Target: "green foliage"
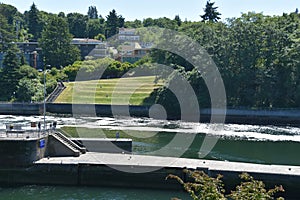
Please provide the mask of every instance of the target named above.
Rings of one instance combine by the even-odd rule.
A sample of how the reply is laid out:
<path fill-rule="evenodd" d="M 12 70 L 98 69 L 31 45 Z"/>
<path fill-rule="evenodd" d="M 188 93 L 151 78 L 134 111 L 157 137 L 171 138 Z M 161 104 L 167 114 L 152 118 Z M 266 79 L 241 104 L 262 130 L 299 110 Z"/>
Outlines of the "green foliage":
<path fill-rule="evenodd" d="M 1 79 L 0 86 L 1 95 L 0 99 L 3 101 L 10 101 L 12 97 L 13 97 L 16 90 L 17 84 L 20 78 L 19 67 L 20 69 L 20 63 L 17 55 L 18 51 L 17 47 L 14 45 L 10 45 L 9 49 L 5 52 L 5 56 L 3 62 L 3 68 L 0 75 L 1 75 Z"/>
<path fill-rule="evenodd" d="M 42 37 L 39 41 L 44 53 L 45 57 L 45 62 L 49 65 L 58 67 L 62 66 L 66 66 L 72 63 L 80 58 L 80 54 L 78 48 L 70 44 L 72 37 L 69 32 L 67 22 L 61 17 L 54 16 L 49 19 L 48 23 L 44 29 L 42 33 Z"/>
<path fill-rule="evenodd" d="M 226 91 L 228 106 L 233 107 L 269 108 L 276 107 L 298 107 L 300 100 L 300 79 L 299 54 L 300 42 L 300 20 L 299 15 L 292 13 L 281 16 L 269 17 L 255 13 L 247 13 L 236 19 L 231 19 L 226 23 L 204 23 L 200 22 L 184 23 L 179 27 L 179 31 L 197 41 L 211 56 L 222 76 Z M 153 50 L 151 53 L 152 62 L 156 62 L 175 67 L 181 66 L 184 67 L 183 75 L 186 77 L 196 92 L 201 107 L 210 107 L 210 98 L 201 76 L 194 67 L 183 58 L 170 52 L 159 50 Z M 159 98 L 164 100 L 163 104 L 171 103 L 175 100 L 167 98 L 160 98 L 159 95 L 164 95 L 168 92 L 162 88 L 159 92 L 155 91 Z M 189 52 L 189 45 L 177 45 L 181 52 Z M 176 44 L 176 39 L 167 42 L 163 38 L 158 40 L 162 44 L 171 42 Z"/>
<path fill-rule="evenodd" d="M 194 200 L 198 200 L 213 199 L 217 200 L 221 199 L 222 200 L 226 199 L 224 195 L 225 190 L 224 190 L 222 181 L 221 180 L 222 176 L 218 175 L 216 178 L 210 177 L 202 171 L 193 171 L 187 170 L 185 169 L 184 171 L 188 176 L 192 178 L 194 182 L 189 182 L 185 183 L 182 179 L 177 176 L 171 175 L 167 175 L 167 180 L 169 178 L 176 179 L 184 188 L 190 195 Z"/>
<path fill-rule="evenodd" d="M 216 22 L 220 19 L 222 18 L 218 17 L 221 15 L 217 10 L 218 7 L 213 7 L 215 3 L 216 2 L 210 2 L 210 0 L 208 1 L 207 2 L 204 10 L 205 14 L 203 15 L 201 15 L 202 21 Z"/>
<path fill-rule="evenodd" d="M 269 190 L 265 189 L 265 184 L 261 181 L 255 180 L 253 177 L 246 173 L 242 173 L 240 176 L 243 181 L 242 181 L 240 185 L 236 186 L 236 190 L 231 192 L 230 194 L 225 195 L 224 185 L 221 179 L 223 175 L 219 175 L 215 178 L 209 176 L 202 171 L 193 171 L 185 169 L 184 172 L 193 180 L 190 182 L 185 182 L 179 177 L 171 174 L 166 177 L 166 179 L 174 179 L 178 181 L 190 195 L 194 200 L 217 199 L 215 200 L 223 199 L 227 199 L 227 198 L 235 200 L 241 199 L 245 200 L 249 199 L 263 199 L 268 200 L 274 199 L 274 194 L 278 192 L 284 192 L 283 186 L 275 186 L 275 188 Z M 284 199 L 280 197 L 276 199 Z"/>
<path fill-rule="evenodd" d="M 34 3 L 33 3 L 28 13 L 28 33 L 33 35 L 33 38 L 36 42 L 40 36 L 42 30 L 40 17 L 39 15 L 39 11 Z"/>
<path fill-rule="evenodd" d="M 143 27 L 142 21 L 141 21 L 137 19 L 133 21 L 126 21 L 124 25 L 126 29 L 127 28 L 139 28 Z"/>
<path fill-rule="evenodd" d="M 74 81 L 76 77 L 78 72 L 80 71 L 82 80 L 96 80 L 100 78 L 116 78 L 120 77 L 130 70 L 131 69 L 135 67 L 133 64 L 126 63 L 122 63 L 118 61 L 116 61 L 110 58 L 104 58 L 102 59 L 90 60 L 82 61 L 78 61 L 73 64 L 68 66 L 63 69 L 63 73 L 65 73 L 67 77 L 68 80 L 73 81 Z"/>
<path fill-rule="evenodd" d="M 22 65 L 19 70 L 20 75 L 21 77 L 25 77 L 29 79 L 35 79 L 39 77 L 38 71 L 35 69 L 28 65 Z"/>
<path fill-rule="evenodd" d="M 104 34 L 99 34 L 95 36 L 94 39 L 100 40 L 101 41 L 105 41 L 106 39 Z"/>
<path fill-rule="evenodd" d="M 180 15 L 176 15 L 174 19 L 176 21 L 178 26 L 181 26 L 182 22 L 179 16 Z"/>
<path fill-rule="evenodd" d="M 172 20 L 166 17 L 164 17 L 162 18 L 154 19 L 150 18 L 146 18 L 143 22 L 143 26 L 145 27 L 158 26 L 156 27 L 171 29 L 176 30 L 178 25 L 178 20 L 177 22 L 178 18 L 177 20 Z"/>
<path fill-rule="evenodd" d="M 118 33 L 118 28 L 123 27 L 124 27 L 125 19 L 120 14 L 119 17 L 114 9 L 113 9 L 106 18 L 106 29 L 105 34 L 106 38 L 112 37 Z"/>
<path fill-rule="evenodd" d="M 6 51 L 8 47 L 8 45 L 13 39 L 13 34 L 12 27 L 7 23 L 7 19 L 0 13 L 0 52 Z"/>
<path fill-rule="evenodd" d="M 20 102 L 40 102 L 42 101 L 44 97 L 44 92 L 43 94 L 44 89 L 43 85 L 40 83 L 38 79 L 31 79 L 24 77 L 26 78 L 22 78 L 18 83 L 17 88 L 16 95 L 14 100 Z"/>
<path fill-rule="evenodd" d="M 89 16 L 78 13 L 71 13 L 67 14 L 67 19 L 69 27 L 69 30 L 72 35 L 77 38 L 84 38 L 87 36 L 86 31 L 87 24 L 88 20 L 88 17 Z"/>
<path fill-rule="evenodd" d="M 228 195 L 229 198 L 234 200 L 245 199 L 243 200 L 260 199 L 264 199 L 269 200 L 274 199 L 273 197 L 275 193 L 280 192 L 284 192 L 284 190 L 282 186 L 275 186 L 275 188 L 269 190 L 265 189 L 265 184 L 261 181 L 256 180 L 248 174 L 247 173 L 243 173 L 239 176 L 242 180 L 241 184 L 237 186 L 235 191 L 232 191 L 230 195 Z M 284 199 L 282 198 L 277 198 L 280 199 Z"/>
<path fill-rule="evenodd" d="M 98 19 L 98 12 L 96 6 L 90 6 L 88 9 L 88 18 L 91 19 Z"/>
<path fill-rule="evenodd" d="M 276 107 L 298 107 L 300 103 L 300 69 L 299 65 L 300 49 L 300 15 L 296 12 L 271 17 L 258 13 L 246 13 L 237 18 L 229 19 L 225 22 L 217 22 L 220 16 L 213 2 L 208 1 L 205 8 L 205 14 L 201 16 L 204 21 L 216 22 L 214 23 L 193 22 L 187 21 L 182 22 L 178 14 L 173 20 L 165 17 L 156 19 L 147 18 L 142 21 L 138 20 L 125 22 L 124 18 L 113 9 L 105 19 L 98 15 L 96 7 L 90 5 L 88 16 L 76 13 L 70 13 L 66 16 L 63 12 L 58 15 L 38 10 L 35 4 L 22 14 L 13 6 L 0 3 L 0 52 L 7 52 L 11 42 L 21 41 L 38 40 L 43 51 L 46 63 L 58 68 L 68 66 L 53 78 L 62 80 L 67 78 L 74 81 L 79 67 L 73 62 L 80 59 L 79 50 L 70 45 L 71 37 L 86 37 L 104 40 L 103 34 L 107 37 L 117 34 L 119 27 L 135 28 L 156 26 L 176 30 L 194 39 L 205 49 L 215 62 L 222 76 L 226 89 L 228 106 L 233 107 L 269 108 Z M 170 66 L 179 71 L 190 82 L 196 93 L 201 106 L 210 106 L 209 94 L 200 74 L 184 58 L 169 52 L 158 50 L 153 50 L 148 58 L 134 65 L 109 62 L 107 70 L 103 73 L 103 77 L 119 77 L 132 68 L 148 62 L 156 62 Z M 162 32 L 152 32 L 142 28 L 136 31 L 143 42 L 158 42 L 167 44 L 175 41 L 168 41 L 164 38 L 160 38 Z M 167 96 L 173 97 L 166 88 L 161 88 L 152 93 L 153 100 L 161 99 L 163 104 L 167 105 L 175 100 L 168 100 Z M 94 79 L 97 73 L 104 69 L 91 61 L 91 63 L 84 63 L 82 70 L 89 76 Z M 188 53 L 191 47 L 187 45 L 183 47 L 179 47 L 180 51 Z M 16 86 L 14 86 L 7 96 L 2 99 L 11 99 L 11 95 L 15 92 Z M 21 54 L 17 54 L 17 60 L 21 60 L 21 65 L 26 64 Z M 2 72 L 5 81 L 10 76 Z M 21 77 L 14 77 L 16 85 Z M 1 83 L 4 88 L 11 83 Z M 172 77 L 167 80 L 171 81 Z"/>
<path fill-rule="evenodd" d="M 17 8 L 11 5 L 7 5 L 7 4 L 0 3 L 0 14 L 4 16 L 7 20 L 8 24 L 13 25 L 14 25 L 15 20 L 18 15 L 20 15 L 20 14 L 17 9 Z"/>
<path fill-rule="evenodd" d="M 88 38 L 94 38 L 99 37 L 103 35 L 105 31 L 105 29 L 104 25 L 103 20 L 99 19 L 89 19 L 87 23 L 87 30 L 86 30 Z M 99 39 L 104 41 L 105 39 L 105 35 L 104 38 L 100 38 Z"/>

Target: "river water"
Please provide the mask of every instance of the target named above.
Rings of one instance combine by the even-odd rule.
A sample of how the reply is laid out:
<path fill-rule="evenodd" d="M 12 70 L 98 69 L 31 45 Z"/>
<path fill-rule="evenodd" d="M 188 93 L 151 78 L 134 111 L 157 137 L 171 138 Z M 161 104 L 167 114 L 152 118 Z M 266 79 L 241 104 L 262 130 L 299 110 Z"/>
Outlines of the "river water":
<path fill-rule="evenodd" d="M 146 118 L 112 118 L 82 117 L 81 118 L 48 116 L 47 122 L 58 121 L 58 128 L 67 127 L 75 129 L 77 126 L 78 137 L 87 137 L 85 129 L 92 133 L 94 137 L 112 136 L 114 132 L 119 132 L 121 137 L 129 137 L 133 139 L 133 154 L 139 154 L 183 157 L 197 159 L 201 158 L 232 161 L 271 164 L 300 165 L 300 159 L 298 154 L 300 147 L 300 128 L 287 126 L 266 126 L 227 124 L 222 126 L 218 126 L 218 132 L 213 125 L 188 122 L 155 120 Z M 42 199 L 170 199 L 173 197 L 187 198 L 184 193 L 175 191 L 141 190 L 132 189 L 73 187 L 47 186 L 21 186 L 23 187 L 3 188 L 0 189 L 0 199 Z M 41 116 L 33 116 L 29 117 L 19 116 L 0 116 L 0 129 L 4 129 L 6 123 L 20 123 L 27 124 L 33 121 L 38 122 L 43 120 Z M 216 145 L 208 152 L 201 150 L 207 140 L 217 141 Z"/>

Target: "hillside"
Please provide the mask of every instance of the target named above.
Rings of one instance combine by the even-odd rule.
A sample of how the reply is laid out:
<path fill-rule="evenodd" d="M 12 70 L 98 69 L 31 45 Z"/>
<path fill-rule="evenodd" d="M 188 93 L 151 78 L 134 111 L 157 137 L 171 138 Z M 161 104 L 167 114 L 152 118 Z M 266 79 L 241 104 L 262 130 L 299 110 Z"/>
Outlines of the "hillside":
<path fill-rule="evenodd" d="M 64 83 L 66 88 L 55 101 L 55 103 L 85 103 L 108 104 L 118 104 L 122 105 L 127 104 L 135 105 L 139 105 L 143 104 L 143 100 L 148 97 L 149 97 L 153 90 L 157 88 L 162 85 L 162 82 L 154 83 L 155 76 L 142 76 L 144 77 L 123 78 L 94 80 L 86 81 Z"/>

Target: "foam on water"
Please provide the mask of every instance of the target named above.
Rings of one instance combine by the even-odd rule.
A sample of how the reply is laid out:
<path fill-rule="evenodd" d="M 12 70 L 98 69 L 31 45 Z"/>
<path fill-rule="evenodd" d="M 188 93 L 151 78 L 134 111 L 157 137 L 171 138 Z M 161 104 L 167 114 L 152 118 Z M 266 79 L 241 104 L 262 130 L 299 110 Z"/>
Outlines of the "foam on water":
<path fill-rule="evenodd" d="M 291 141 L 300 142 L 300 128 L 287 126 L 285 127 L 270 126 L 248 125 L 228 124 L 222 125 L 220 130 L 215 130 L 214 125 L 206 123 L 200 123 L 176 121 L 159 120 L 147 118 L 129 118 L 131 117 L 123 118 L 97 117 L 81 117 L 77 118 L 71 117 L 67 117 L 47 116 L 46 121 L 49 123 L 57 120 L 58 128 L 65 126 L 80 127 L 91 128 L 100 128 L 114 130 L 127 130 L 155 132 L 187 133 L 192 134 L 202 133 L 230 139 L 241 140 L 255 140 L 262 141 L 260 140 L 277 141 Z M 28 124 L 31 122 L 43 122 L 43 116 L 22 116 L 0 115 L 0 129 L 5 129 L 5 125 L 11 123 Z"/>

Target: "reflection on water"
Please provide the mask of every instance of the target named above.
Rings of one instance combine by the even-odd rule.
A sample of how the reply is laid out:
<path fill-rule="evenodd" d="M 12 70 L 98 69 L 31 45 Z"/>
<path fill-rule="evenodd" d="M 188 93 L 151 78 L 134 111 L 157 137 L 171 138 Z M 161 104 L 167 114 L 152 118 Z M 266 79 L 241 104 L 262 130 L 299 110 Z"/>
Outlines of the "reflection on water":
<path fill-rule="evenodd" d="M 55 199 L 64 200 L 122 200 L 158 200 L 165 199 L 167 200 L 176 197 L 182 199 L 190 199 L 189 196 L 181 191 L 174 191 L 172 190 L 168 191 L 152 190 L 132 189 L 116 188 L 106 187 L 102 188 L 98 187 L 73 187 L 51 186 L 21 186 L 23 187 L 4 188 L 0 188 L 0 193 L 1 199 L 14 200 L 46 200 L 50 199 L 57 200 Z"/>

